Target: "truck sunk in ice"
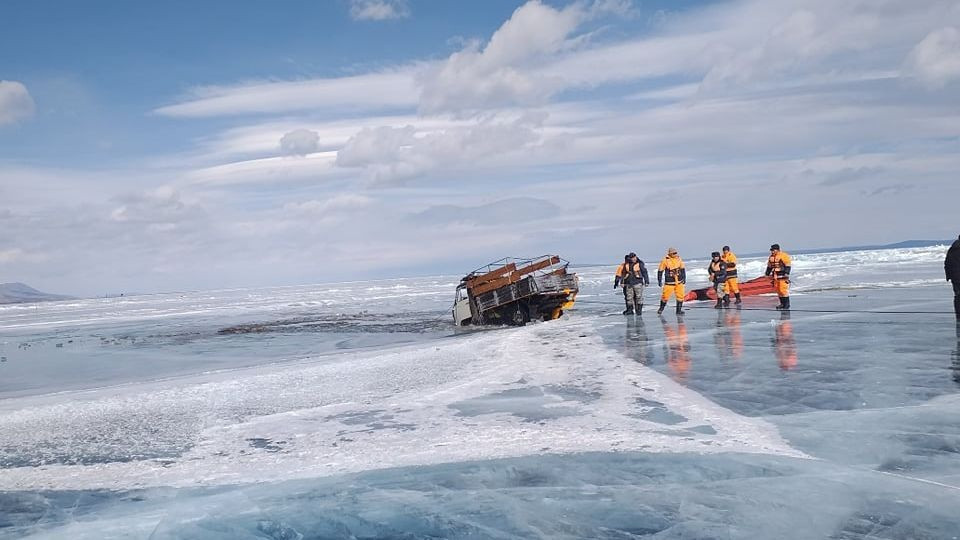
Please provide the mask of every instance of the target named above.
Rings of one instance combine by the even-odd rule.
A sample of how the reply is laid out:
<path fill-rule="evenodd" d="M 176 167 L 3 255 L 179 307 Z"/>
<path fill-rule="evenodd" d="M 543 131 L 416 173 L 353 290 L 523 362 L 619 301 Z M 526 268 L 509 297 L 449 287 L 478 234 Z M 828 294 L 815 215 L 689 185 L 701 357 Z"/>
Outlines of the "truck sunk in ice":
<path fill-rule="evenodd" d="M 558 318 L 573 305 L 578 291 L 578 280 L 576 274 L 567 272 L 568 262 L 555 255 L 546 255 L 531 259 L 504 258 L 473 271 L 464 277 L 457 288 L 452 313 L 456 325 L 507 324 L 521 326 L 534 319 L 551 320 Z"/>

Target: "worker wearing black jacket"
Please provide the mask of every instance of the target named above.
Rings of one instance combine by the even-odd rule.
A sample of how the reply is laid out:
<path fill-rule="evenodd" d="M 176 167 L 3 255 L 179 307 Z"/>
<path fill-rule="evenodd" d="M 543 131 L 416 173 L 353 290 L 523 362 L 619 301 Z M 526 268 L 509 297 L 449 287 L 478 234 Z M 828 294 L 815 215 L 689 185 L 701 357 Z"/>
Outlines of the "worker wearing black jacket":
<path fill-rule="evenodd" d="M 717 297 L 715 308 L 722 308 L 724 301 L 725 282 L 727 279 L 727 266 L 720 253 L 715 251 L 711 256 L 711 260 L 707 268 L 709 279 Z"/>
<path fill-rule="evenodd" d="M 639 260 L 635 253 L 631 253 L 625 256 L 624 263 L 619 266 L 616 271 L 614 287 L 622 286 L 626 307 L 623 313 L 625 315 L 641 313 L 643 305 L 643 294 L 645 286 L 649 286 L 649 279 L 648 272 L 642 260 Z"/>
<path fill-rule="evenodd" d="M 959 323 L 960 321 L 960 237 L 948 248 L 944 263 L 946 280 L 952 282 L 954 294 L 954 309 Z"/>

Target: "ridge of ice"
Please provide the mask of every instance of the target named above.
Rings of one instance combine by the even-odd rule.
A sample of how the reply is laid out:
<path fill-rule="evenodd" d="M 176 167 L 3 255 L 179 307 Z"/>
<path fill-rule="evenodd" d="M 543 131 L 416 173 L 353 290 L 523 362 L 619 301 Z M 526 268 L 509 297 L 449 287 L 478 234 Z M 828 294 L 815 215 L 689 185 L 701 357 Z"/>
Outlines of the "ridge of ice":
<path fill-rule="evenodd" d="M 429 346 L 415 346 L 384 354 L 347 353 L 334 363 L 292 365 L 240 370 L 201 382 L 156 383 L 141 391 L 135 387 L 86 393 L 83 400 L 45 404 L 33 398 L 0 418 L 0 441 L 16 441 L 20 456 L 34 448 L 49 464 L 8 468 L 0 478 L 0 490 L 61 489 L 128 489 L 152 486 L 215 485 L 313 477 L 393 467 L 553 453 L 637 450 L 652 452 L 739 452 L 808 457 L 789 446 L 766 420 L 738 415 L 664 376 L 605 347 L 596 336 L 587 334 L 584 321 L 563 320 L 549 324 L 480 334 Z M 669 425 L 639 417 L 643 403 L 657 402 L 684 421 Z M 489 411 L 474 406 L 506 391 L 519 391 L 519 400 L 492 400 L 505 408 Z"/>

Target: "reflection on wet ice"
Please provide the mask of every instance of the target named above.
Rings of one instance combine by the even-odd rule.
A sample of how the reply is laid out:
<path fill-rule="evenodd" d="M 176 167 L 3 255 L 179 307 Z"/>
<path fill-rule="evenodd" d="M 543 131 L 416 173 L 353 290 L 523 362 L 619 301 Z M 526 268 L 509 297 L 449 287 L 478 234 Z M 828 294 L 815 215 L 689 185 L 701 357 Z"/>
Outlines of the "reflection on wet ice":
<path fill-rule="evenodd" d="M 774 352 L 780 367 L 784 371 L 794 369 L 797 365 L 797 348 L 790 319 L 790 314 L 787 310 L 780 313 L 780 321 L 775 323 L 774 330 L 773 344 Z"/>
<path fill-rule="evenodd" d="M 718 311 L 717 315 L 716 330 L 714 337 L 715 345 L 721 362 L 726 362 L 732 359 L 737 361 L 742 358 L 744 345 L 741 330 L 741 313 L 739 309 L 726 309 Z"/>
<path fill-rule="evenodd" d="M 625 334 L 624 347 L 626 356 L 646 366 L 652 365 L 652 354 L 648 347 L 648 337 L 643 319 L 638 317 L 632 317 L 627 320 L 625 327 Z"/>
<path fill-rule="evenodd" d="M 674 323 L 669 322 L 661 316 L 664 334 L 664 354 L 671 377 L 679 383 L 685 383 L 690 372 L 691 362 L 690 348 L 686 325 L 681 318 Z"/>
<path fill-rule="evenodd" d="M 960 321 L 958 321 L 956 325 L 956 343 L 951 356 L 951 370 L 953 374 L 953 380 L 960 385 Z"/>

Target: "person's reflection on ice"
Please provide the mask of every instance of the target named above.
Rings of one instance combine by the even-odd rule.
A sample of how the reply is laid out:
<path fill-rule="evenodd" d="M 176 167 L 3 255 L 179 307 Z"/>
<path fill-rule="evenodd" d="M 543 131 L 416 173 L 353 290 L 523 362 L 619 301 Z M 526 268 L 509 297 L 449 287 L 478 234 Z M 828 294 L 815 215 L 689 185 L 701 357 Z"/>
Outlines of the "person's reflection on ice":
<path fill-rule="evenodd" d="M 743 339 L 741 331 L 741 319 L 739 310 L 720 310 L 717 315 L 717 330 L 715 334 L 715 343 L 721 362 L 740 360 L 743 354 Z"/>
<path fill-rule="evenodd" d="M 773 343 L 774 351 L 779 365 L 782 370 L 791 370 L 797 366 L 797 349 L 792 329 L 792 325 L 789 312 L 785 311 L 781 313 L 780 321 L 775 323 Z"/>
<path fill-rule="evenodd" d="M 661 318 L 664 332 L 664 354 L 671 377 L 678 382 L 685 383 L 691 368 L 691 362 L 690 349 L 685 322 L 681 318 L 674 323 L 669 323 L 665 318 Z"/>
<path fill-rule="evenodd" d="M 625 328 L 625 338 L 624 345 L 626 356 L 646 366 L 652 365 L 652 356 L 648 348 L 648 338 L 643 319 L 639 318 L 628 318 Z"/>

